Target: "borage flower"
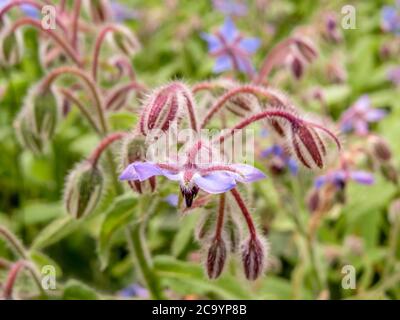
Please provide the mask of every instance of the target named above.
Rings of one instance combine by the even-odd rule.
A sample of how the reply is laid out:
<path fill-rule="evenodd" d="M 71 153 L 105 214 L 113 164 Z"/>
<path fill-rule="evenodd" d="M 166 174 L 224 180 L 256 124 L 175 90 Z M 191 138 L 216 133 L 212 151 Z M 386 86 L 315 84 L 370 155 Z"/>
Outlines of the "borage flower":
<path fill-rule="evenodd" d="M 271 169 L 277 172 L 281 172 L 287 167 L 292 175 L 297 175 L 298 171 L 298 164 L 295 159 L 290 156 L 280 145 L 274 144 L 274 145 L 266 149 L 261 152 L 261 158 L 273 157 L 271 163 Z"/>
<path fill-rule="evenodd" d="M 360 135 L 364 135 L 368 134 L 369 130 L 368 125 L 370 123 L 377 122 L 386 116 L 386 111 L 380 109 L 376 109 L 372 107 L 368 95 L 363 95 L 342 115 L 340 122 L 341 128 L 343 132 L 348 132 L 353 130 L 356 134 Z"/>
<path fill-rule="evenodd" d="M 382 29 L 387 32 L 391 32 L 400 35 L 400 2 L 399 0 L 396 2 L 396 6 L 385 6 L 382 8 L 381 15 L 381 21 Z"/>
<path fill-rule="evenodd" d="M 374 183 L 374 178 L 372 174 L 368 172 L 364 171 L 354 170 L 348 170 L 341 169 L 337 170 L 334 170 L 327 173 L 326 175 L 320 176 L 316 179 L 314 184 L 317 190 L 318 189 L 327 184 L 334 185 L 338 189 L 343 189 L 348 181 L 354 181 L 360 184 L 366 185 L 370 185 Z"/>
<path fill-rule="evenodd" d="M 201 189 L 207 193 L 216 194 L 224 193 L 234 188 L 238 182 L 242 182 L 247 183 L 256 181 L 265 178 L 265 174 L 259 170 L 246 164 L 198 165 L 191 163 L 180 166 L 163 163 L 141 162 L 134 162 L 127 166 L 120 176 L 120 180 L 144 181 L 152 177 L 161 175 L 173 181 L 179 181 L 182 194 L 184 196 L 187 207 L 191 207 L 193 200 Z"/>
<path fill-rule="evenodd" d="M 202 38 L 207 42 L 210 55 L 216 57 L 216 61 L 213 69 L 214 73 L 220 73 L 229 70 L 237 70 L 251 75 L 253 72 L 253 68 L 250 57 L 258 48 L 260 44 L 260 40 L 256 38 L 244 38 L 242 34 L 237 30 L 231 18 L 227 17 L 225 20 L 224 24 L 219 31 L 213 34 L 202 33 Z"/>

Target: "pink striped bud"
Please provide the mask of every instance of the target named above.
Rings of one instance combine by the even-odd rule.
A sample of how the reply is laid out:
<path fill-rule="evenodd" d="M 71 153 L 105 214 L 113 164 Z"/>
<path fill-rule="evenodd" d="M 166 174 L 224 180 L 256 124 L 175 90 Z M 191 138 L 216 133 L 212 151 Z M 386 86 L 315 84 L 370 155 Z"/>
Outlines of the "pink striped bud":
<path fill-rule="evenodd" d="M 311 169 L 316 167 L 321 168 L 324 166 L 324 157 L 326 154 L 326 148 L 323 141 L 316 131 L 312 127 L 308 127 L 305 123 L 299 122 L 292 125 L 292 144 L 294 151 L 294 153 L 300 162 L 305 166 Z"/>
<path fill-rule="evenodd" d="M 291 60 L 291 70 L 293 75 L 296 80 L 298 80 L 303 76 L 304 72 L 304 66 L 303 62 L 299 56 L 294 55 Z"/>
<path fill-rule="evenodd" d="M 392 153 L 390 147 L 386 141 L 382 138 L 377 136 L 370 136 L 368 140 L 371 146 L 373 156 L 379 161 L 381 162 L 385 162 L 389 161 L 392 157 Z"/>
<path fill-rule="evenodd" d="M 177 122 L 181 119 L 182 112 L 188 110 L 188 104 L 193 104 L 191 93 L 185 85 L 179 82 L 174 82 L 168 85 L 158 88 L 149 98 L 145 104 L 142 113 L 139 124 L 140 131 L 145 137 L 149 134 L 151 130 L 156 129 L 167 131 L 172 123 Z"/>
<path fill-rule="evenodd" d="M 251 237 L 243 243 L 242 252 L 242 260 L 246 277 L 249 280 L 256 280 L 264 271 L 265 263 L 265 259 L 266 253 L 262 241 L 255 237 Z"/>
<path fill-rule="evenodd" d="M 219 277 L 223 270 L 225 263 L 227 255 L 226 245 L 222 237 L 217 237 L 219 238 L 214 238 L 212 243 L 208 251 L 206 267 L 208 276 L 211 279 L 215 279 Z"/>

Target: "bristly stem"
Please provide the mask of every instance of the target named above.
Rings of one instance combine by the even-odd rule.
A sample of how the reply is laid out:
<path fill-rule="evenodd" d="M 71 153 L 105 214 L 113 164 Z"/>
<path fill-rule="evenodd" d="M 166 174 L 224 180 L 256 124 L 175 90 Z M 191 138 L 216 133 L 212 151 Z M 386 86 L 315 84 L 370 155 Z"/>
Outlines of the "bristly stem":
<path fill-rule="evenodd" d="M 45 77 L 43 81 L 43 85 L 45 88 L 51 85 L 52 82 L 58 77 L 67 74 L 71 74 L 76 76 L 83 80 L 90 90 L 93 96 L 97 110 L 100 121 L 101 128 L 103 133 L 107 133 L 107 124 L 105 119 L 103 103 L 100 92 L 96 84 L 90 76 L 84 71 L 74 67 L 63 66 L 53 70 Z"/>
<path fill-rule="evenodd" d="M 62 95 L 63 95 L 69 100 L 77 106 L 78 108 L 87 119 L 91 125 L 91 126 L 96 132 L 100 134 L 100 132 L 95 121 L 92 117 L 88 110 L 77 97 L 73 95 L 73 94 L 70 90 L 62 88 L 58 89 Z"/>
<path fill-rule="evenodd" d="M 156 273 L 153 266 L 150 253 L 144 233 L 146 224 L 146 219 L 149 214 L 145 207 L 146 205 L 148 208 L 148 198 L 145 197 L 139 200 L 138 207 L 139 205 L 138 212 L 142 215 L 140 220 L 135 223 L 130 227 L 126 227 L 126 236 L 129 249 L 135 259 L 134 261 L 153 299 L 161 300 L 165 298 L 160 283 L 159 278 Z"/>
<path fill-rule="evenodd" d="M 204 118 L 200 128 L 204 128 L 215 114 L 232 98 L 237 95 L 246 93 L 264 97 L 268 99 L 274 100 L 278 102 L 281 106 L 286 106 L 286 101 L 283 101 L 281 97 L 271 89 L 267 89 L 259 86 L 249 85 L 244 85 L 230 90 L 220 97 L 210 109 Z"/>
<path fill-rule="evenodd" d="M 113 103 L 117 100 L 120 95 L 126 94 L 131 90 L 141 91 L 145 91 L 145 87 L 142 85 L 134 81 L 130 83 L 121 85 L 121 86 L 114 89 L 109 95 L 106 99 L 105 106 L 106 109 L 110 109 Z"/>
<path fill-rule="evenodd" d="M 242 198 L 240 194 L 237 190 L 236 188 L 235 188 L 231 190 L 231 192 L 237 203 L 244 217 L 249 230 L 250 236 L 254 241 L 257 237 L 257 234 L 255 226 L 252 218 L 249 211 Z"/>
<path fill-rule="evenodd" d="M 72 46 L 78 53 L 78 37 L 79 21 L 81 6 L 81 0 L 75 0 L 74 5 L 73 12 L 72 31 L 72 36 L 71 43 L 72 41 Z"/>
<path fill-rule="evenodd" d="M 11 28 L 9 32 L 14 32 L 20 27 L 25 25 L 29 25 L 34 27 L 41 31 L 46 33 L 58 43 L 64 50 L 64 51 L 79 67 L 83 67 L 83 64 L 80 58 L 72 47 L 59 35 L 51 29 L 46 29 L 42 28 L 40 21 L 30 18 L 25 17 L 15 21 Z"/>
<path fill-rule="evenodd" d="M 19 256 L 24 259 L 27 259 L 27 255 L 24 247 L 17 237 L 7 229 L 4 227 L 0 225 L 0 236 L 1 236 L 6 239 L 8 244 L 12 247 Z"/>
<path fill-rule="evenodd" d="M 11 299 L 12 297 L 13 291 L 17 277 L 24 267 L 25 268 L 31 273 L 32 277 L 40 292 L 42 296 L 45 296 L 46 294 L 41 284 L 40 278 L 36 271 L 34 267 L 30 262 L 24 260 L 20 260 L 18 261 L 12 265 L 7 278 L 4 285 L 3 296 L 6 299 Z"/>
<path fill-rule="evenodd" d="M 214 236 L 216 240 L 221 240 L 223 227 L 224 223 L 225 203 L 225 195 L 223 192 L 220 196 L 219 207 L 218 211 L 218 215 L 215 233 L 215 236 Z"/>
<path fill-rule="evenodd" d="M 101 141 L 100 142 L 89 158 L 88 161 L 92 163 L 93 166 L 96 166 L 99 159 L 102 153 L 114 142 L 120 140 L 128 134 L 124 132 L 117 132 L 108 135 Z"/>
<path fill-rule="evenodd" d="M 109 26 L 106 26 L 102 29 L 97 37 L 95 44 L 94 52 L 93 54 L 92 71 L 92 75 L 94 80 L 96 81 L 97 79 L 97 72 L 99 61 L 99 57 L 102 44 L 106 36 L 109 32 L 117 32 L 118 30 L 117 26 L 111 25 L 107 25 Z"/>
<path fill-rule="evenodd" d="M 0 21 L 4 15 L 14 7 L 18 7 L 22 5 L 28 5 L 36 8 L 40 11 L 44 5 L 39 2 L 34 0 L 14 0 L 4 5 L 0 10 Z M 56 14 L 55 20 L 56 24 L 62 29 L 62 31 L 66 33 L 67 31 L 66 27 L 62 21 L 61 21 L 57 15 Z"/>

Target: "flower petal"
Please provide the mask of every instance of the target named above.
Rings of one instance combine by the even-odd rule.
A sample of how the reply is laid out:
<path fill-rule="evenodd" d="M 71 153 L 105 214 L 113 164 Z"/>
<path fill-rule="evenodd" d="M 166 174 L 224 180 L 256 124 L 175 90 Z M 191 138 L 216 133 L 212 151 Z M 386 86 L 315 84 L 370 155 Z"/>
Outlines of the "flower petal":
<path fill-rule="evenodd" d="M 263 172 L 256 168 L 250 165 L 244 164 L 234 164 L 230 166 L 234 169 L 240 173 L 238 174 L 233 174 L 235 175 L 235 179 L 240 182 L 252 182 L 260 180 L 266 177 L 266 176 Z"/>
<path fill-rule="evenodd" d="M 245 51 L 249 53 L 254 53 L 259 47 L 261 42 L 260 41 L 258 38 L 244 38 L 240 41 L 239 46 L 240 48 Z"/>
<path fill-rule="evenodd" d="M 232 42 L 235 38 L 238 32 L 233 21 L 230 17 L 227 17 L 223 25 L 220 30 L 221 34 L 225 39 L 228 43 Z"/>
<path fill-rule="evenodd" d="M 213 70 L 214 73 L 219 73 L 232 69 L 232 62 L 229 56 L 225 55 L 217 57 Z"/>
<path fill-rule="evenodd" d="M 193 179 L 193 180 L 198 187 L 203 190 L 209 193 L 213 194 L 217 194 L 226 192 L 232 189 L 236 186 L 236 182 L 231 175 L 225 172 L 214 172 L 203 176 L 196 174 Z"/>
<path fill-rule="evenodd" d="M 371 173 L 363 171 L 351 171 L 350 174 L 351 179 L 361 184 L 368 185 L 370 185 L 374 183 L 374 177 Z"/>
<path fill-rule="evenodd" d="M 135 162 L 131 164 L 122 172 L 122 173 L 119 178 L 121 180 L 137 180 L 142 181 L 146 180 L 151 177 L 158 175 L 162 175 L 164 174 L 162 170 L 155 164 L 154 164 L 147 162 Z"/>
<path fill-rule="evenodd" d="M 382 109 L 371 109 L 366 115 L 366 120 L 370 122 L 376 122 L 380 120 L 386 116 L 386 111 Z"/>
<path fill-rule="evenodd" d="M 209 52 L 217 51 L 221 49 L 222 47 L 222 46 L 221 42 L 217 36 L 211 34 L 205 33 L 201 33 L 201 38 L 207 42 Z"/>

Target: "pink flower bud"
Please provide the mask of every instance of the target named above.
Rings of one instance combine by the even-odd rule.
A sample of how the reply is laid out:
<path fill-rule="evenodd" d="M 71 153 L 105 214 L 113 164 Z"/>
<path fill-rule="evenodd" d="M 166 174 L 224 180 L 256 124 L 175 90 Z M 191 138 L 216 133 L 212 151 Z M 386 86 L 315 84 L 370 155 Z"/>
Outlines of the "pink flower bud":
<path fill-rule="evenodd" d="M 164 131 L 168 130 L 171 124 L 180 120 L 182 113 L 188 109 L 188 104 L 193 104 L 191 93 L 185 85 L 179 82 L 174 82 L 156 90 L 149 98 L 145 104 L 142 113 L 139 124 L 141 133 L 146 137 L 152 129 L 158 129 Z"/>
<path fill-rule="evenodd" d="M 295 56 L 294 55 L 291 61 L 291 70 L 294 77 L 298 80 L 303 76 L 304 72 L 304 67 L 303 63 L 299 57 Z"/>
<path fill-rule="evenodd" d="M 373 155 L 378 161 L 385 162 L 389 161 L 392 157 L 392 153 L 390 147 L 386 141 L 382 138 L 377 136 L 370 136 L 368 142 L 370 143 L 372 150 Z"/>
<path fill-rule="evenodd" d="M 308 128 L 306 124 L 301 122 L 302 123 L 297 123 L 292 126 L 292 142 L 294 153 L 300 162 L 305 166 L 309 168 L 313 168 L 315 167 L 322 168 L 324 164 L 323 161 L 323 157 L 326 153 L 326 149 L 324 143 L 316 131 L 312 128 Z"/>
<path fill-rule="evenodd" d="M 225 264 L 227 253 L 226 246 L 224 241 L 222 237 L 214 238 L 214 239 L 208 251 L 206 267 L 208 276 L 211 279 L 215 279 L 219 277 L 223 270 Z"/>
<path fill-rule="evenodd" d="M 264 247 L 261 241 L 257 238 L 250 237 L 244 244 L 242 250 L 242 258 L 244 269 L 245 275 L 248 280 L 255 280 L 264 272 L 265 260 L 265 256 Z"/>

